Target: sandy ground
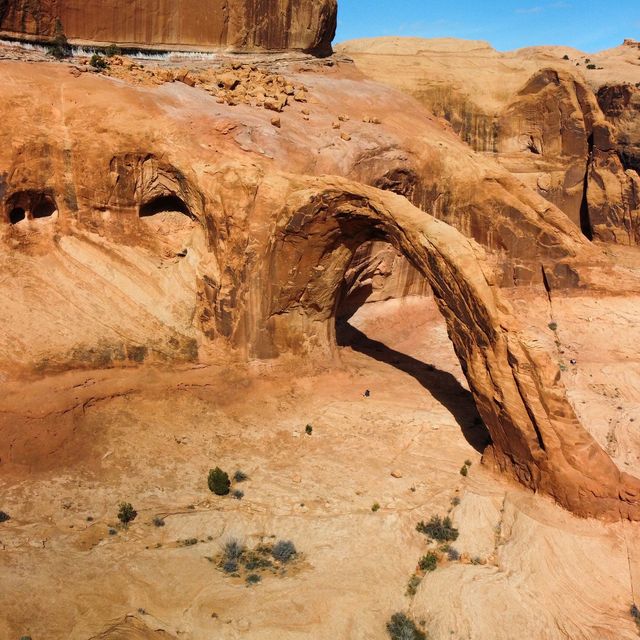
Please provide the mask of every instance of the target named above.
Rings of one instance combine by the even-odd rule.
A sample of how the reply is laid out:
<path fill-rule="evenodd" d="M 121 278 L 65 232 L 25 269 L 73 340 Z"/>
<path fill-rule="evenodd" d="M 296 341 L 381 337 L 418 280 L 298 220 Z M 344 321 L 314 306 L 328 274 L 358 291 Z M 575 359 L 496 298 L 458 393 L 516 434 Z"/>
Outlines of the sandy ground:
<path fill-rule="evenodd" d="M 150 368 L 73 373 L 30 381 L 9 381 L 1 415 L 5 424 L 14 419 L 32 444 L 7 464 L 0 485 L 1 505 L 12 519 L 0 525 L 0 638 L 29 635 L 35 640 L 106 638 L 167 638 L 152 631 L 162 629 L 172 637 L 194 639 L 385 639 L 385 623 L 394 611 L 407 611 L 437 639 L 632 639 L 638 635 L 628 609 L 640 585 L 639 525 L 598 523 L 576 519 L 546 499 L 535 496 L 483 470 L 478 450 L 484 437 L 444 326 L 430 298 L 365 305 L 350 322 L 368 337 L 341 350 L 343 363 L 306 377 L 289 370 L 228 370 L 212 367 L 165 370 Z M 231 536 L 252 547 L 273 537 L 293 540 L 302 557 L 283 575 L 267 575 L 255 587 L 223 573 L 209 560 Z M 450 512 L 461 535 L 453 546 L 463 554 L 461 562 L 442 561 L 438 569 L 424 577 L 414 597 L 405 595 L 407 583 L 429 544 L 415 529 L 417 521 Z M 211 495 L 206 486 L 207 471 L 216 464 L 231 472 L 241 468 L 248 476 L 242 500 Z M 118 502 L 130 500 L 140 515 L 126 528 L 116 526 Z M 599 366 L 594 350 L 592 363 L 581 353 L 579 363 L 594 375 Z M 559 333 L 572 330 L 558 310 Z M 472 462 L 467 478 L 459 473 L 465 459 Z M 153 517 L 164 517 L 165 527 L 154 527 Z M 187 547 L 178 541 L 192 538 L 199 541 Z M 571 393 L 589 393 L 581 383 Z M 45 446 L 37 439 L 48 438 L 55 445 Z M 619 371 L 602 370 L 607 378 Z"/>

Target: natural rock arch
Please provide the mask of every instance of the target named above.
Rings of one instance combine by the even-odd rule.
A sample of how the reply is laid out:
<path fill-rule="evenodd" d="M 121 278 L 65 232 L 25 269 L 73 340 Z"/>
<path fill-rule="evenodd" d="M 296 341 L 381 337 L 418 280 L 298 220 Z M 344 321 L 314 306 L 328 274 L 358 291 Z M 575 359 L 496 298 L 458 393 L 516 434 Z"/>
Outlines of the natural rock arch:
<path fill-rule="evenodd" d="M 453 228 L 415 208 L 402 197 L 338 179 L 325 180 L 290 194 L 268 248 L 267 296 L 263 297 L 263 320 L 253 337 L 255 354 L 260 357 L 319 349 L 332 349 L 335 339 L 333 319 L 343 277 L 355 249 L 363 242 L 382 238 L 394 244 L 429 281 L 480 413 L 489 430 L 493 443 L 484 458 L 496 467 L 513 475 L 524 485 L 547 494 L 578 515 L 615 519 L 621 518 L 640 519 L 640 481 L 620 470 L 580 423 L 566 395 L 556 363 L 532 340 L 527 340 L 507 304 L 501 300 L 479 248 Z"/>

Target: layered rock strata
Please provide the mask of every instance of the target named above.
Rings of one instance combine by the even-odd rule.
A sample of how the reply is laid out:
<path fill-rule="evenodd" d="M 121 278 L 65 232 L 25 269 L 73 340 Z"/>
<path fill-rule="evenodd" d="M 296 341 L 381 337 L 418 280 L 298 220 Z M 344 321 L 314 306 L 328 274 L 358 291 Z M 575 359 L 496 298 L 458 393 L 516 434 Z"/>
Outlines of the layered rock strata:
<path fill-rule="evenodd" d="M 237 51 L 279 51 L 294 50 L 326 55 L 331 52 L 331 42 L 335 32 L 337 9 L 336 0 L 209 0 L 198 2 L 187 0 L 134 0 L 130 2 L 111 0 L 93 3 L 76 0 L 40 0 L 33 2 L 26 0 L 4 0 L 0 4 L 0 32 L 17 38 L 50 39 L 63 32 L 71 41 L 87 43 L 164 48 L 226 49 Z"/>

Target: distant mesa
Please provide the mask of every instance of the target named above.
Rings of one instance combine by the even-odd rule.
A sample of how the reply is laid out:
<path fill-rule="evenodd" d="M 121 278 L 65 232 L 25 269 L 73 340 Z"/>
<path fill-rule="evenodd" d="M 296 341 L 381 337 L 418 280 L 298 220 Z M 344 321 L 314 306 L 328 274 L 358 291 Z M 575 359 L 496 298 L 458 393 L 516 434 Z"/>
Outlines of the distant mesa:
<path fill-rule="evenodd" d="M 75 44 L 117 44 L 121 46 L 177 50 L 278 51 L 300 51 L 322 56 L 331 54 L 331 43 L 335 34 L 337 14 L 337 0 L 101 0 L 97 1 L 77 0 L 0 0 L 0 36 L 35 41 L 48 41 L 61 31 Z"/>

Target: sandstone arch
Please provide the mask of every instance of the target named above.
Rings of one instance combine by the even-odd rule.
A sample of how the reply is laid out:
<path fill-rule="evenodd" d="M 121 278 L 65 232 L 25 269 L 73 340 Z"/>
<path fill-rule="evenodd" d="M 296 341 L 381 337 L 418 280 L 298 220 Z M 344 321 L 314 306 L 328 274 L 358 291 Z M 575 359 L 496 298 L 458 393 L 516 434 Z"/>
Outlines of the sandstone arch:
<path fill-rule="evenodd" d="M 263 321 L 253 338 L 256 356 L 267 356 L 290 351 L 301 353 L 315 349 L 332 349 L 335 343 L 334 315 L 343 276 L 358 245 L 374 239 L 386 239 L 405 255 L 431 285 L 480 413 L 489 430 L 493 443 L 485 458 L 490 464 L 513 475 L 524 485 L 552 496 L 561 504 L 580 516 L 640 519 L 640 480 L 621 472 L 581 424 L 567 398 L 556 363 L 534 341 L 529 340 L 506 304 L 501 300 L 480 249 L 454 229 L 413 207 L 403 197 L 337 179 L 315 182 L 289 195 L 268 248 L 268 294 L 263 310 Z"/>

